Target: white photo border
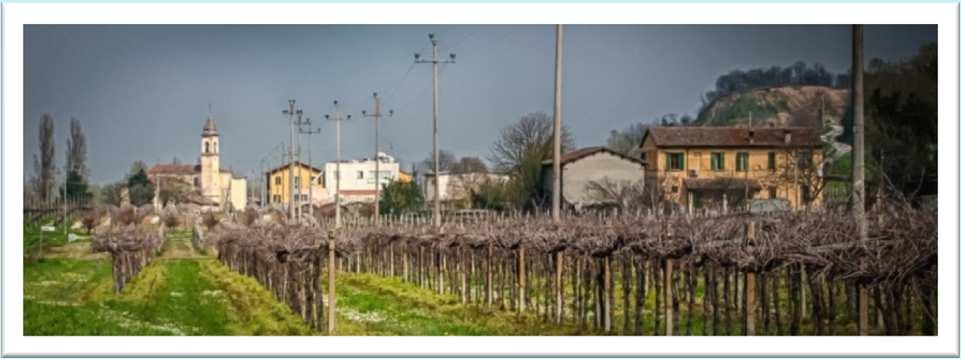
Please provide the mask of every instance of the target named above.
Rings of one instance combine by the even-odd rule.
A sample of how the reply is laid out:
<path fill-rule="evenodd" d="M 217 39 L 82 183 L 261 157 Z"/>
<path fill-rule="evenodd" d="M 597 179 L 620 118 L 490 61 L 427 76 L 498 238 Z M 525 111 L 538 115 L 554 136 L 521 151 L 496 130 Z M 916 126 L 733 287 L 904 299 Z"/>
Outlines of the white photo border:
<path fill-rule="evenodd" d="M 629 355 L 682 356 L 959 356 L 958 176 L 959 170 L 958 3 L 599 3 L 420 3 L 86 3 L 3 3 L 2 154 L 2 281 L 3 291 L 2 356 L 288 356 L 329 355 L 374 356 L 625 356 Z M 23 143 L 23 29 L 25 24 L 551 24 L 558 23 L 573 24 L 938 24 L 939 206 L 938 336 L 926 337 L 439 337 L 23 337 L 22 229 Z"/>

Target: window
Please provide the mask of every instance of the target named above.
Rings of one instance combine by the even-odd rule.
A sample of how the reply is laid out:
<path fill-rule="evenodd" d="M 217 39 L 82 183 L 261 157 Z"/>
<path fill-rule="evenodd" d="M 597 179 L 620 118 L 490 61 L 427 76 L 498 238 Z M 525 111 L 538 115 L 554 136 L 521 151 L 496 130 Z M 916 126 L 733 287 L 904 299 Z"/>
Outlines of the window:
<path fill-rule="evenodd" d="M 772 172 L 774 172 L 776 167 L 776 153 L 774 152 L 769 152 L 768 155 L 768 169 Z"/>
<path fill-rule="evenodd" d="M 204 142 L 204 153 L 210 153 L 210 143 L 208 142 Z"/>
<path fill-rule="evenodd" d="M 666 167 L 668 171 L 682 171 L 684 168 L 684 153 L 668 153 L 666 157 Z"/>
<path fill-rule="evenodd" d="M 776 199 L 777 197 L 777 188 L 772 186 L 773 187 L 769 187 L 768 192 L 768 197 L 771 199 Z"/>
<path fill-rule="evenodd" d="M 282 184 L 282 178 L 280 176 L 276 176 L 278 177 L 275 177 L 275 185 L 279 185 L 278 186 Z"/>
<path fill-rule="evenodd" d="M 749 154 L 746 152 L 738 152 L 736 155 L 736 170 L 739 172 L 744 172 L 748 171 L 749 161 Z"/>
<path fill-rule="evenodd" d="M 294 188 L 299 189 L 300 187 L 300 178 L 299 176 L 295 176 L 294 179 Z"/>
<path fill-rule="evenodd" d="M 713 152 L 710 157 L 711 161 L 711 170 L 716 171 L 723 171 L 725 167 L 724 162 L 724 153 L 720 152 Z"/>
<path fill-rule="evenodd" d="M 194 186 L 199 188 L 201 186 L 200 183 L 200 178 L 195 176 L 193 180 Z"/>
<path fill-rule="evenodd" d="M 813 201 L 813 200 L 810 187 L 807 185 L 802 185 L 801 188 L 801 194 L 802 200 L 804 204 L 807 204 Z"/>
<path fill-rule="evenodd" d="M 218 152 L 218 144 L 215 140 L 213 143 L 214 147 L 213 145 L 214 149 L 213 152 L 216 153 Z"/>
<path fill-rule="evenodd" d="M 358 171 L 357 174 L 357 179 L 362 179 L 364 178 L 364 174 L 363 171 Z"/>
<path fill-rule="evenodd" d="M 647 161 L 647 152 L 642 152 L 641 151 L 640 156 L 641 161 Z"/>
<path fill-rule="evenodd" d="M 671 191 L 673 193 L 678 193 L 679 189 L 679 187 L 675 185 L 676 186 L 672 186 Z"/>
<path fill-rule="evenodd" d="M 281 202 L 281 200 L 280 195 L 275 195 L 277 194 L 273 195 L 273 202 Z"/>
<path fill-rule="evenodd" d="M 812 166 L 813 162 L 813 154 L 809 151 L 801 151 L 798 156 L 798 164 L 799 168 L 804 169 L 808 169 Z"/>

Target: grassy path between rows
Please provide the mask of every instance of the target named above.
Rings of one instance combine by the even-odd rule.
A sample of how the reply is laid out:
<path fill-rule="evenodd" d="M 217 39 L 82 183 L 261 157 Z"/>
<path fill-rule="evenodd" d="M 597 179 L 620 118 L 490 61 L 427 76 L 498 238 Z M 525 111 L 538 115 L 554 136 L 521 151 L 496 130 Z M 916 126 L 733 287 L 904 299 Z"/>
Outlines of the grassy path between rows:
<path fill-rule="evenodd" d="M 113 294 L 110 260 L 108 255 L 90 253 L 89 240 L 50 247 L 40 259 L 24 264 L 24 335 L 322 335 L 306 326 L 302 320 L 255 280 L 230 271 L 211 256 L 198 253 L 191 247 L 189 232 L 171 232 L 162 254 L 146 267 L 118 294 Z M 338 277 L 338 335 L 537 335 L 578 334 L 573 327 L 544 324 L 535 318 L 483 307 L 461 305 L 456 296 L 443 296 L 396 279 L 362 274 L 340 273 Z"/>

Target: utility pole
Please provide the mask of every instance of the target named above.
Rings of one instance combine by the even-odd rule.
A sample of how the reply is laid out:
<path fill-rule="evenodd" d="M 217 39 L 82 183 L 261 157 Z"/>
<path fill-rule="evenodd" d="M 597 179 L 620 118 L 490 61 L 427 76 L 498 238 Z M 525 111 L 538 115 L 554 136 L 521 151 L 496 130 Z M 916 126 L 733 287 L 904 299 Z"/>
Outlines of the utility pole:
<path fill-rule="evenodd" d="M 368 114 L 364 109 L 361 116 L 373 118 L 374 122 L 375 142 L 375 150 L 374 154 L 375 168 L 375 187 L 374 210 L 374 224 L 379 226 L 379 203 L 380 185 L 379 156 L 380 152 L 379 145 L 379 119 L 384 116 L 381 112 L 380 101 L 378 94 L 374 91 L 373 96 L 375 102 L 374 113 Z M 392 109 L 388 111 L 387 117 L 392 117 L 394 112 Z"/>
<path fill-rule="evenodd" d="M 561 125 L 562 117 L 562 66 L 563 44 L 563 25 L 559 24 L 556 27 L 555 66 L 554 101 L 553 148 L 553 172 L 552 219 L 555 224 L 560 224 L 561 184 L 561 135 L 562 129 Z"/>
<path fill-rule="evenodd" d="M 301 137 L 304 132 L 302 127 L 305 125 L 309 126 L 309 119 L 305 123 L 304 119 L 302 109 L 298 111 L 296 124 L 296 160 L 293 162 L 297 164 L 295 174 L 296 181 L 294 182 L 296 191 L 295 194 L 295 212 L 297 215 L 298 221 L 302 219 L 303 211 L 301 198 L 303 190 L 303 186 L 301 186 L 303 175 L 303 171 L 300 165 L 302 162 L 301 152 L 302 148 L 301 143 Z"/>
<path fill-rule="evenodd" d="M 329 120 L 335 121 L 336 127 L 336 149 L 335 190 L 335 228 L 339 229 L 342 223 L 341 218 L 340 197 L 340 184 L 341 172 L 340 168 L 341 158 L 341 122 L 344 120 L 350 120 L 352 116 L 348 114 L 344 118 L 339 109 L 339 102 L 334 99 L 334 113 L 325 115 L 325 118 Z"/>
<path fill-rule="evenodd" d="M 288 154 L 288 179 L 289 183 L 288 194 L 289 194 L 288 201 L 288 219 L 295 224 L 293 194 L 294 196 L 293 183 L 293 175 L 294 161 L 293 157 L 294 145 L 294 126 L 293 116 L 302 114 L 302 110 L 294 110 L 296 100 L 290 99 L 288 102 L 288 109 L 283 110 L 283 114 L 288 116 L 290 132 L 290 138 Z"/>
<path fill-rule="evenodd" d="M 441 222 L 440 211 L 439 167 L 438 132 L 438 64 L 443 63 L 455 63 L 456 54 L 452 53 L 449 54 L 449 60 L 438 59 L 438 52 L 437 48 L 438 40 L 433 33 L 427 34 L 432 45 L 432 59 L 420 59 L 420 54 L 414 53 L 414 63 L 428 63 L 432 64 L 433 80 L 433 154 L 434 190 L 433 223 L 433 227 L 440 227 Z"/>
<path fill-rule="evenodd" d="M 307 142 L 308 146 L 308 172 L 309 184 L 307 189 L 308 193 L 308 207 L 309 209 L 308 214 L 312 219 L 314 214 L 313 207 L 313 202 L 312 197 L 314 181 L 313 174 L 312 154 L 311 145 L 312 134 L 318 133 L 322 132 L 320 128 L 315 129 L 311 128 L 311 119 L 308 117 L 304 123 L 307 127 L 307 131 L 302 128 L 298 129 L 301 134 L 307 134 L 308 138 Z"/>
<path fill-rule="evenodd" d="M 853 49 L 852 54 L 852 80 L 851 101 L 853 105 L 854 126 L 853 161 L 853 206 L 859 241 L 862 247 L 867 243 L 868 231 L 865 213 L 864 162 L 864 148 L 863 77 L 863 25 L 853 25 L 852 32 Z M 858 302 L 859 308 L 858 322 L 859 335 L 868 335 L 868 292 L 862 284 L 859 288 Z"/>

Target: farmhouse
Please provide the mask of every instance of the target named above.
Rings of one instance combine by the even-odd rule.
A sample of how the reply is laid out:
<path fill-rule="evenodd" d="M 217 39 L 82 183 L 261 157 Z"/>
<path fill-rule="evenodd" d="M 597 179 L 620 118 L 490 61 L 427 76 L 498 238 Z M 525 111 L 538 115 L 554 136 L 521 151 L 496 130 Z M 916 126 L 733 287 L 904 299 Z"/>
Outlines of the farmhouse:
<path fill-rule="evenodd" d="M 222 209 L 229 207 L 233 209 L 244 209 L 247 204 L 247 184 L 245 178 L 234 175 L 231 171 L 220 168 L 219 135 L 213 116 L 208 116 L 202 130 L 199 165 L 186 165 L 173 163 L 163 164 L 156 164 L 148 169 L 147 174 L 151 181 L 161 187 L 165 187 L 164 181 L 175 182 L 186 186 L 190 193 L 187 193 L 186 198 L 195 198 L 196 204 Z"/>
<path fill-rule="evenodd" d="M 566 205 L 578 208 L 601 204 L 611 199 L 598 196 L 595 190 L 599 187 L 617 187 L 622 188 L 632 186 L 636 188 L 644 188 L 644 162 L 640 160 L 614 151 L 604 147 L 587 147 L 567 153 L 561 156 L 561 184 L 562 202 Z M 545 175 L 543 185 L 546 193 L 550 195 L 553 187 L 553 159 L 547 159 L 542 162 Z"/>
<path fill-rule="evenodd" d="M 651 127 L 645 134 L 641 142 L 642 157 L 648 164 L 645 174 L 646 181 L 667 199 L 689 208 L 736 206 L 746 204 L 745 199 L 782 199 L 788 201 L 793 209 L 821 203 L 821 166 L 823 162 L 823 144 L 815 128 L 797 127 L 774 127 L 754 128 L 732 127 Z"/>

